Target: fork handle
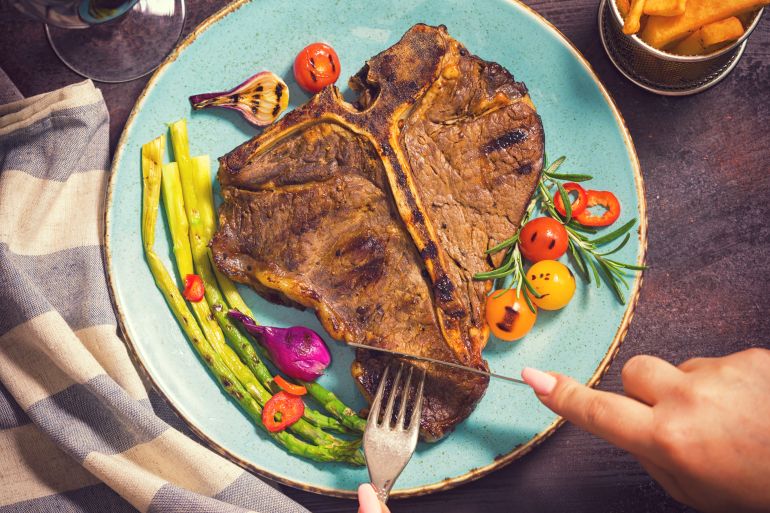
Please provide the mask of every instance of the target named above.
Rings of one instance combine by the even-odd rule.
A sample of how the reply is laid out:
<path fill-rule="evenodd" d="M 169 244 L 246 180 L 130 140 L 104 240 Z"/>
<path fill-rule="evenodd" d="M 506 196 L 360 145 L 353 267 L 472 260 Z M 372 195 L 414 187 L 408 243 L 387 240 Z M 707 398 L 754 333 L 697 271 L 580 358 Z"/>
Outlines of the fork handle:
<path fill-rule="evenodd" d="M 383 504 L 387 503 L 392 486 L 393 482 L 386 482 L 381 484 L 371 483 L 375 491 L 378 498 Z"/>

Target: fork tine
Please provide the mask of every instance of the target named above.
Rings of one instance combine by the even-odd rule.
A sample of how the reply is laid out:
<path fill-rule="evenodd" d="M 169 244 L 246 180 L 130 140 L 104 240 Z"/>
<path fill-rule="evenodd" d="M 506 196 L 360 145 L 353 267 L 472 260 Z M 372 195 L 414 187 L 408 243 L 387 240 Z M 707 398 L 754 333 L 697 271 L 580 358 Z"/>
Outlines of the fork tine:
<path fill-rule="evenodd" d="M 376 393 L 369 412 L 368 419 L 373 421 L 375 425 L 379 424 L 379 417 L 381 409 L 381 405 L 384 392 L 384 386 L 388 376 L 390 368 L 390 365 L 388 365 L 383 373 Z"/>
<path fill-rule="evenodd" d="M 406 410 L 406 405 L 409 394 L 410 388 L 414 367 L 410 365 L 409 371 L 406 382 L 402 388 L 402 398 L 400 403 L 400 407 L 395 427 L 400 430 L 404 430 L 405 426 Z"/>
<path fill-rule="evenodd" d="M 399 366 L 399 367 L 391 388 L 391 392 L 386 406 L 385 413 L 383 419 L 383 425 L 390 426 L 392 418 L 394 404 L 397 393 L 399 386 L 399 384 L 403 369 L 403 362 Z"/>
<path fill-rule="evenodd" d="M 412 415 L 409 422 L 409 427 L 407 430 L 410 434 L 414 434 L 416 437 L 419 427 L 423 401 L 423 393 L 426 376 L 426 371 L 423 369 L 416 395 L 415 404 Z"/>
<path fill-rule="evenodd" d="M 411 458 L 416 448 L 419 436 L 420 417 L 422 411 L 424 383 L 427 375 L 423 370 L 419 384 L 416 388 L 415 403 L 408 430 L 403 428 L 404 422 L 407 415 L 406 404 L 410 397 L 414 367 L 410 365 L 406 384 L 400 383 L 404 367 L 403 362 L 399 367 L 396 375 L 392 382 L 392 388 L 382 423 L 378 422 L 382 407 L 382 402 L 385 391 L 385 384 L 392 369 L 392 363 L 383 373 L 369 415 L 369 420 L 363 435 L 362 444 L 371 482 L 377 492 L 378 497 L 382 502 L 386 502 L 391 489 Z M 401 409 L 398 413 L 397 426 L 391 427 L 395 396 L 400 388 L 402 395 L 400 402 Z"/>

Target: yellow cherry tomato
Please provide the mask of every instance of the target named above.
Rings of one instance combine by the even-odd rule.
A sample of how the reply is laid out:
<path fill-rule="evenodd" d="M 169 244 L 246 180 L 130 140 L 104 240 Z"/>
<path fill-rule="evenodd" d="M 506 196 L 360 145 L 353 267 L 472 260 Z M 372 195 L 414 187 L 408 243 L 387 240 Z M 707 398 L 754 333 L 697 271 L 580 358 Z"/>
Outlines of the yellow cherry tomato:
<path fill-rule="evenodd" d="M 541 297 L 537 298 L 530 293 L 531 300 L 540 308 L 547 310 L 557 310 L 566 306 L 573 297 L 576 287 L 576 282 L 573 274 L 568 267 L 558 261 L 550 260 L 542 260 L 531 266 L 527 273 L 527 279 Z"/>
<path fill-rule="evenodd" d="M 523 290 L 518 298 L 514 289 L 503 292 L 495 290 L 486 299 L 486 318 L 491 331 L 497 337 L 503 340 L 510 341 L 518 340 L 525 336 L 533 327 L 537 316 L 535 307 L 535 313 L 528 307 Z"/>

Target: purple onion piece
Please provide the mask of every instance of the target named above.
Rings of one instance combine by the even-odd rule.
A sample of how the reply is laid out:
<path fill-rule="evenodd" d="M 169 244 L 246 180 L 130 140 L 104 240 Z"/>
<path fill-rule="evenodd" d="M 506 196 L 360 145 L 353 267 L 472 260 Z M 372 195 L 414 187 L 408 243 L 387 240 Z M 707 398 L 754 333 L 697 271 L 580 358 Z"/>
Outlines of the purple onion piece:
<path fill-rule="evenodd" d="M 202 109 L 210 107 L 218 107 L 235 110 L 241 113 L 245 119 L 255 126 L 265 126 L 275 121 L 282 112 L 287 108 L 289 100 L 289 92 L 288 88 L 281 78 L 271 72 L 263 71 L 249 78 L 234 88 L 227 91 L 199 94 L 190 96 L 189 100 L 194 109 Z"/>
<path fill-rule="evenodd" d="M 323 339 L 314 331 L 306 327 L 298 326 L 287 328 L 260 326 L 250 317 L 237 310 L 232 310 L 228 312 L 230 318 L 240 321 L 246 331 L 255 337 L 260 344 L 267 350 L 273 362 L 279 370 L 288 376 L 303 381 L 313 381 L 322 375 L 331 362 L 331 355 Z"/>

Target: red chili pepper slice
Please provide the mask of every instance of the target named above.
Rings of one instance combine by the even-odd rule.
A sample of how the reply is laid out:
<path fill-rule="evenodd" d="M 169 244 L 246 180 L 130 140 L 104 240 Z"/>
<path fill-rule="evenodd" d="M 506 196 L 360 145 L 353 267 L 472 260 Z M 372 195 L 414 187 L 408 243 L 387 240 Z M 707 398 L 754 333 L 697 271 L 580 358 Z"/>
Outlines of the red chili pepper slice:
<path fill-rule="evenodd" d="M 616 196 L 611 191 L 601 191 L 589 190 L 586 192 L 587 196 L 586 210 L 574 217 L 577 222 L 585 226 L 598 227 L 609 226 L 619 218 L 621 210 L 621 206 Z M 602 215 L 596 215 L 591 212 L 590 208 L 596 206 L 603 206 L 606 210 Z"/>
<path fill-rule="evenodd" d="M 580 184 L 573 182 L 569 182 L 562 184 L 567 193 L 573 192 L 577 192 L 577 197 L 571 204 L 571 209 L 572 217 L 575 217 L 584 212 L 587 207 L 587 196 L 586 192 Z M 555 208 L 562 216 L 566 216 L 566 211 L 560 194 L 554 194 L 554 204 Z"/>
<path fill-rule="evenodd" d="M 281 376 L 277 375 L 274 379 L 274 382 L 283 390 L 290 394 L 298 396 L 302 396 L 306 394 L 307 390 L 304 386 L 295 384 L 289 382 Z"/>
<path fill-rule="evenodd" d="M 184 287 L 183 296 L 189 301 L 194 302 L 198 302 L 203 299 L 205 292 L 204 284 L 200 276 L 193 274 L 187 274 L 184 279 L 185 289 Z"/>
<path fill-rule="evenodd" d="M 264 406 L 262 413 L 262 421 L 267 430 L 272 433 L 282 431 L 299 420 L 304 415 L 304 403 L 299 396 L 280 391 L 271 398 Z"/>

